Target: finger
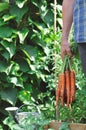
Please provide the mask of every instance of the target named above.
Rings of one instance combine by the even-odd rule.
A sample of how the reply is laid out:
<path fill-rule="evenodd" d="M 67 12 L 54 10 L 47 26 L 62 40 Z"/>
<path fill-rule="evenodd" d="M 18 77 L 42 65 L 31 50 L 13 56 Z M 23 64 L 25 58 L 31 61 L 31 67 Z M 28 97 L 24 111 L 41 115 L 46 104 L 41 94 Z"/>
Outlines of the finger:
<path fill-rule="evenodd" d="M 70 49 L 69 50 L 68 48 L 67 53 L 71 58 L 73 55 Z"/>
<path fill-rule="evenodd" d="M 64 60 L 66 53 L 67 55 L 66 51 L 65 51 L 61 53 L 62 60 Z"/>

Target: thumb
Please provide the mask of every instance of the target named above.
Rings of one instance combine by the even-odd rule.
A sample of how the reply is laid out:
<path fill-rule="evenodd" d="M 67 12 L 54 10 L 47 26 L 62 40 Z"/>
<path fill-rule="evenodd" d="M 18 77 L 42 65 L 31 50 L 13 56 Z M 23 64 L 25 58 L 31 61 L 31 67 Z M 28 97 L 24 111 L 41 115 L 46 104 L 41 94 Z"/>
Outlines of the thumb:
<path fill-rule="evenodd" d="M 68 49 L 67 53 L 71 58 L 73 55 L 70 49 L 69 51 Z"/>

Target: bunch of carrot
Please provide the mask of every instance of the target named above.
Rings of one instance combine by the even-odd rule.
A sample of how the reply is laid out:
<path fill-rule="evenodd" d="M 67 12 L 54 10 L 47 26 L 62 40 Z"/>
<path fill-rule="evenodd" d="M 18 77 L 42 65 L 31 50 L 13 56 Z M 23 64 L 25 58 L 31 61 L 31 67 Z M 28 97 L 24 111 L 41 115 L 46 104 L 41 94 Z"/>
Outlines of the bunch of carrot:
<path fill-rule="evenodd" d="M 75 71 L 71 69 L 70 58 L 69 56 L 65 56 L 63 63 L 65 63 L 63 65 L 63 69 L 62 73 L 59 74 L 58 82 L 56 90 L 56 107 L 58 104 L 60 100 L 62 105 L 63 107 L 66 103 L 67 107 L 70 107 L 75 98 L 76 87 L 75 82 Z"/>

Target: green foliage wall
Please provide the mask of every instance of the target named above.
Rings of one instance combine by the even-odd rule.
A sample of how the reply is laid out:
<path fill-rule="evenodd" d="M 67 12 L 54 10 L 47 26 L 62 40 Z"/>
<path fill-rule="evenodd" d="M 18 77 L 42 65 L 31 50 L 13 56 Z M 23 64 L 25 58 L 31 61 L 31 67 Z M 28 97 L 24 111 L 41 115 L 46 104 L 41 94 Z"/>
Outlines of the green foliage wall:
<path fill-rule="evenodd" d="M 2 122 L 2 121 L 6 115 L 5 111 L 5 107 L 12 106 L 19 106 L 23 103 L 33 102 L 42 104 L 45 103 L 46 98 L 48 100 L 53 100 L 48 98 L 51 94 L 52 96 L 50 97 L 54 98 L 54 94 L 53 77 L 52 72 L 53 74 L 52 66 L 53 68 L 53 60 L 52 55 L 53 49 L 53 45 L 55 37 L 53 31 L 54 20 L 53 7 L 53 3 L 49 2 L 48 4 L 46 0 L 24 0 L 21 2 L 20 0 L 16 0 L 13 4 L 9 4 L 9 1 L 4 1 L 0 3 L 0 107 L 0 112 L 3 117 L 0 122 Z M 52 90 L 50 91 L 46 91 L 50 89 Z"/>

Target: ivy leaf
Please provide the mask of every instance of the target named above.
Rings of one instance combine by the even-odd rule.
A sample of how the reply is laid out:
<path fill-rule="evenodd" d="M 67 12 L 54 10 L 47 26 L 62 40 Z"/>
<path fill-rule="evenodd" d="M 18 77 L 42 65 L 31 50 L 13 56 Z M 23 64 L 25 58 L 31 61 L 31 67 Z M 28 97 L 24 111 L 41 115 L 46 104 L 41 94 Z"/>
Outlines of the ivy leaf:
<path fill-rule="evenodd" d="M 19 67 L 19 66 L 16 62 L 12 61 L 11 62 L 10 66 L 9 66 L 7 71 L 9 75 L 10 74 L 13 75 L 20 76 L 18 72 L 20 68 Z"/>
<path fill-rule="evenodd" d="M 19 65 L 21 71 L 24 72 L 28 72 L 30 69 L 28 64 L 26 60 L 21 58 L 17 59 L 16 61 Z"/>
<path fill-rule="evenodd" d="M 12 35 L 13 29 L 9 27 L 5 26 L 1 26 L 0 29 L 0 36 L 1 38 L 10 37 Z M 3 32 L 3 33 L 2 34 L 2 32 Z"/>
<path fill-rule="evenodd" d="M 31 93 L 24 90 L 20 91 L 18 94 L 18 98 L 25 103 L 28 103 L 29 100 L 31 100 Z"/>
<path fill-rule="evenodd" d="M 17 89 L 16 88 L 12 88 L 11 87 L 3 89 L 0 93 L 2 99 L 8 102 L 13 105 L 16 103 L 17 91 Z"/>
<path fill-rule="evenodd" d="M 6 41 L 2 41 L 1 44 L 4 48 L 5 49 L 9 52 L 10 58 L 13 58 L 11 57 L 15 54 L 16 48 L 16 47 L 14 43 L 10 43 Z"/>
<path fill-rule="evenodd" d="M 35 59 L 38 55 L 38 51 L 39 51 L 37 47 L 32 47 L 34 46 L 23 44 L 25 45 L 21 46 L 21 50 L 25 53 L 26 51 L 28 55 L 27 57 L 31 59 L 29 60 L 34 60 L 34 57 Z"/>
<path fill-rule="evenodd" d="M 46 9 L 46 7 L 42 5 L 40 9 L 41 15 L 41 17 L 43 21 L 46 25 L 50 27 L 51 26 L 55 23 L 53 23 L 54 19 L 54 15 L 52 11 L 53 10 L 50 10 Z"/>
<path fill-rule="evenodd" d="M 15 122 L 11 116 L 8 117 L 3 120 L 3 123 L 8 126 L 10 126 L 8 127 L 12 129 L 10 130 L 25 130 L 21 128 L 20 129 L 20 125 L 15 123 Z M 2 130 L 1 128 L 0 130 Z"/>
<path fill-rule="evenodd" d="M 4 15 L 2 18 L 4 21 L 5 22 L 15 18 L 17 16 L 13 15 L 15 16 L 11 15 L 13 16 L 6 14 L 8 15 Z"/>
<path fill-rule="evenodd" d="M 36 71 L 36 67 L 37 66 L 33 65 L 30 64 L 31 71 L 37 72 Z"/>
<path fill-rule="evenodd" d="M 7 62 L 4 58 L 0 56 L 0 72 L 6 72 L 8 67 L 8 63 Z"/>
<path fill-rule="evenodd" d="M 24 41 L 26 37 L 28 34 L 29 30 L 26 28 L 22 29 L 22 30 L 17 32 L 18 35 L 20 40 L 20 43 L 24 43 Z"/>
<path fill-rule="evenodd" d="M 7 78 L 9 82 L 14 84 L 16 86 L 22 87 L 23 89 L 23 81 L 21 77 L 9 77 Z"/>
<path fill-rule="evenodd" d="M 46 46 L 45 48 L 44 46 L 44 51 L 47 56 L 49 56 L 50 52 L 50 49 Z"/>
<path fill-rule="evenodd" d="M 2 52 L 1 50 L 1 55 L 7 60 L 9 60 L 10 56 L 8 52 L 9 51 L 4 50 Z"/>
<path fill-rule="evenodd" d="M 40 4 L 39 0 L 32 0 L 31 2 L 36 6 L 39 8 Z"/>
<path fill-rule="evenodd" d="M 0 12 L 1 12 L 9 8 L 9 4 L 6 2 L 2 3 L 0 3 Z"/>
<path fill-rule="evenodd" d="M 16 0 L 16 5 L 20 8 L 22 8 L 27 1 L 28 0 L 21 0 L 23 1 L 19 0 Z"/>
<path fill-rule="evenodd" d="M 28 11 L 28 7 L 26 6 L 22 8 L 21 9 L 14 5 L 12 6 L 11 6 L 10 10 L 10 14 L 14 16 L 15 15 L 16 16 L 16 20 L 18 24 L 20 23 L 22 18 L 27 11 Z"/>
<path fill-rule="evenodd" d="M 58 20 L 57 18 L 58 22 L 61 26 L 62 28 L 62 18 L 58 18 Z"/>
<path fill-rule="evenodd" d="M 2 26 L 6 24 L 3 20 L 4 19 L 0 18 L 0 26 Z"/>

